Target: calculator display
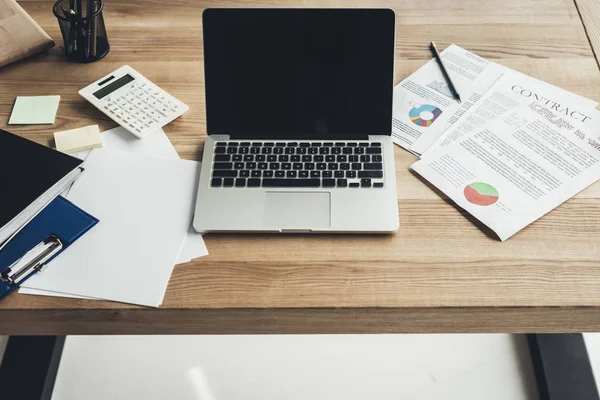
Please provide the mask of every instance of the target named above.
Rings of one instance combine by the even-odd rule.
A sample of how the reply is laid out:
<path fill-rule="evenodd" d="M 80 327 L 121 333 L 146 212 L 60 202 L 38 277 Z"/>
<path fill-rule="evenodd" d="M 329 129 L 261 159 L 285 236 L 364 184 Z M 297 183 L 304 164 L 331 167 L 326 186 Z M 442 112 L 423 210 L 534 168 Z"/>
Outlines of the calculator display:
<path fill-rule="evenodd" d="M 117 90 L 122 87 L 135 80 L 135 78 L 128 74 L 127 74 L 114 82 L 103 88 L 93 93 L 93 94 L 97 99 L 101 99 Z"/>

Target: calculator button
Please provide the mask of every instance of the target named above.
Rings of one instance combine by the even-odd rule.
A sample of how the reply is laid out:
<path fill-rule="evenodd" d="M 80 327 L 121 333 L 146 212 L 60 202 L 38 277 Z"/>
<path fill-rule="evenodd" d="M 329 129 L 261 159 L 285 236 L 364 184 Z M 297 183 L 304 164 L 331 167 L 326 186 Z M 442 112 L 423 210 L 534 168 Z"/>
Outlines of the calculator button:
<path fill-rule="evenodd" d="M 132 132 L 141 137 L 145 132 L 163 125 L 172 120 L 188 109 L 186 105 L 143 77 L 139 77 L 134 81 L 130 82 L 115 93 L 106 96 L 103 101 L 96 103 L 98 108 L 115 121 Z M 224 182 L 227 187 L 229 182 Z M 95 101 L 91 97 L 89 101 Z"/>

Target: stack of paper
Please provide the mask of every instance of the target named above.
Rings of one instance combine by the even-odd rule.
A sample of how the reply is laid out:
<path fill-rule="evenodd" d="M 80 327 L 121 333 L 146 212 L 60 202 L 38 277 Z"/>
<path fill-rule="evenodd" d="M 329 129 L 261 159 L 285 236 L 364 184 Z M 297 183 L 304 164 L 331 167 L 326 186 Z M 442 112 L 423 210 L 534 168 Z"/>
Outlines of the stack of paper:
<path fill-rule="evenodd" d="M 393 107 L 392 136 L 395 143 L 419 156 L 423 154 L 458 121 L 462 119 L 469 109 L 482 98 L 501 77 L 508 72 L 522 76 L 529 82 L 545 85 L 560 96 L 578 102 L 588 109 L 594 109 L 598 103 L 548 84 L 483 58 L 456 45 L 452 44 L 441 53 L 442 59 L 455 86 L 463 99 L 462 104 L 454 100 L 437 62 L 433 59 L 400 83 L 394 88 Z"/>
<path fill-rule="evenodd" d="M 161 304 L 175 262 L 185 262 L 208 253 L 201 236 L 190 230 L 199 171 L 199 163 L 180 160 L 162 129 L 143 140 L 129 140 L 130 135 L 121 128 L 102 133 L 104 148 L 77 154 L 85 161 L 86 174 L 67 192 L 67 197 L 98 217 L 100 221 L 94 232 L 52 262 L 50 267 L 27 282 L 21 293 L 103 299 L 150 306 L 157 306 Z"/>
<path fill-rule="evenodd" d="M 453 44 L 441 54 L 460 93 L 467 101 L 460 105 L 452 100 L 438 65 L 431 61 L 397 86 L 394 91 L 394 107 L 393 134 L 395 142 L 423 158 L 410 167 L 495 232 L 501 240 L 505 240 L 600 178 L 600 112 L 595 110 L 597 103 L 525 75 L 485 60 Z"/>

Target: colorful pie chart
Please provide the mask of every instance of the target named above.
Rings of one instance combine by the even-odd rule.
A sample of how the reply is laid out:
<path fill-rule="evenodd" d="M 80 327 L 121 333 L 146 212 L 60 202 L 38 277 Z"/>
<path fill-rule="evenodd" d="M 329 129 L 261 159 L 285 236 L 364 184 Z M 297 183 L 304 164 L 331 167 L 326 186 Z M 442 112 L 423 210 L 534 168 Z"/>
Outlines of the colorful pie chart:
<path fill-rule="evenodd" d="M 497 202 L 499 197 L 497 190 L 492 186 L 486 183 L 480 182 L 476 182 L 468 185 L 464 188 L 464 195 L 467 200 L 471 203 L 475 205 L 482 206 L 488 206 L 493 204 Z"/>
<path fill-rule="evenodd" d="M 424 127 L 428 127 L 441 115 L 442 111 L 438 108 L 432 105 L 423 104 L 418 107 L 413 107 L 409 112 L 409 117 L 412 122 L 417 125 Z"/>

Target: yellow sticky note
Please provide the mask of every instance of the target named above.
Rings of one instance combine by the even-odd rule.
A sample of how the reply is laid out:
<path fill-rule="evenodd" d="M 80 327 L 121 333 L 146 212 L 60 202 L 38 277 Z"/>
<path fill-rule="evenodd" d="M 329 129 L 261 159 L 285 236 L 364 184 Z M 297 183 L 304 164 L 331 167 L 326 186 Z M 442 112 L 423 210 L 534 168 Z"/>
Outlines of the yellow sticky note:
<path fill-rule="evenodd" d="M 53 124 L 55 119 L 60 100 L 60 96 L 57 95 L 53 96 L 17 96 L 8 124 L 13 125 L 26 124 L 24 125 L 35 124 Z"/>
<path fill-rule="evenodd" d="M 95 148 L 102 147 L 102 143 L 98 125 L 93 125 L 89 126 L 65 131 L 54 132 L 54 136 L 56 145 L 56 149 L 64 153 L 74 153 Z"/>

